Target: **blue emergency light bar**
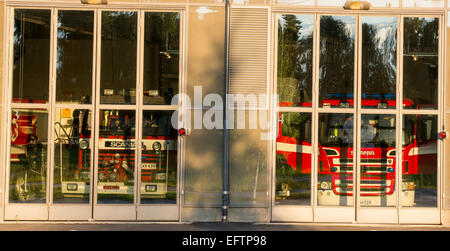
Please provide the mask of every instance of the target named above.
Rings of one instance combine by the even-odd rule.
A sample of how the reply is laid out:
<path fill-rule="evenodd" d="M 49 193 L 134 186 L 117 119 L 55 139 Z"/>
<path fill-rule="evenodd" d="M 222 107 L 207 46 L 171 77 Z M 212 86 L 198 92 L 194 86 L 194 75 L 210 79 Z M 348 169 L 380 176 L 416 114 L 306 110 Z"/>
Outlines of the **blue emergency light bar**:
<path fill-rule="evenodd" d="M 367 99 L 371 98 L 378 99 L 395 99 L 397 95 L 393 94 L 362 94 L 362 99 Z M 338 99 L 347 98 L 353 98 L 355 94 L 351 93 L 328 93 L 327 96 L 329 98 L 334 98 Z"/>
<path fill-rule="evenodd" d="M 345 98 L 353 98 L 353 93 L 328 93 L 327 96 L 329 98 L 334 98 L 338 99 Z"/>
<path fill-rule="evenodd" d="M 363 94 L 361 95 L 363 99 L 371 98 L 380 99 L 395 99 L 396 97 L 396 95 L 394 94 Z"/>

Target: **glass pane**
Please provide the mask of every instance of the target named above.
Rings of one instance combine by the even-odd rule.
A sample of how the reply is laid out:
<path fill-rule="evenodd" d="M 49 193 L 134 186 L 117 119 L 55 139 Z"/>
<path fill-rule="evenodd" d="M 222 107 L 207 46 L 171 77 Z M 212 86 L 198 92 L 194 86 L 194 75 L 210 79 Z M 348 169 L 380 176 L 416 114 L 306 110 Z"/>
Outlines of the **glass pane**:
<path fill-rule="evenodd" d="M 353 107 L 354 81 L 354 47 L 355 25 L 355 16 L 322 16 L 320 23 L 320 53 L 319 84 L 319 97 L 320 107 L 337 107 L 344 108 Z"/>
<path fill-rule="evenodd" d="M 403 68 L 403 86 L 404 108 L 409 109 L 437 109 L 438 101 L 438 80 L 439 26 L 439 18 L 404 18 L 404 43 Z"/>
<path fill-rule="evenodd" d="M 10 160 L 9 202 L 14 203 L 46 203 L 46 186 L 47 164 L 48 121 L 48 111 L 40 109 L 12 109 L 11 131 Z"/>
<path fill-rule="evenodd" d="M 135 111 L 129 110 L 100 110 L 99 128 L 98 157 L 98 182 L 97 187 L 98 199 L 98 203 L 116 204 L 117 203 L 133 203 L 134 195 L 135 144 Z"/>
<path fill-rule="evenodd" d="M 90 11 L 58 11 L 57 47 L 56 78 L 56 103 L 75 103 L 84 104 L 92 102 L 92 80 L 93 32 L 94 12 Z"/>
<path fill-rule="evenodd" d="M 50 41 L 50 36 L 51 10 L 46 10 L 16 9 L 14 14 L 14 32 L 13 89 L 13 102 L 22 103 L 44 103 L 48 102 L 49 92 L 49 75 Z"/>
<path fill-rule="evenodd" d="M 312 74 L 313 42 L 314 20 L 312 15 L 305 16 L 301 15 L 279 15 L 278 18 L 278 81 L 277 86 L 279 98 L 279 106 L 312 106 Z"/>
<path fill-rule="evenodd" d="M 403 0 L 402 3 L 403 3 L 403 7 L 415 7 L 428 8 L 426 7 L 433 8 L 444 8 L 444 0 Z"/>
<path fill-rule="evenodd" d="M 137 42 L 137 12 L 118 11 L 116 12 L 105 11 L 102 14 L 101 62 L 100 101 L 103 104 L 136 104 L 136 64 Z"/>
<path fill-rule="evenodd" d="M 391 109 L 396 109 L 396 78 L 397 70 L 396 66 L 397 60 L 397 17 L 362 17 L 362 62 L 361 66 L 362 80 L 362 87 L 361 108 L 368 108 Z"/>
<path fill-rule="evenodd" d="M 179 58 L 180 52 L 179 48 L 180 42 L 180 13 L 145 13 L 144 65 L 144 104 L 160 105 L 171 104 L 171 100 L 174 95 L 178 94 L 179 90 Z"/>
<path fill-rule="evenodd" d="M 317 197 L 319 206 L 353 206 L 353 144 L 353 129 L 354 125 L 353 114 L 329 114 L 319 114 L 319 142 L 318 177 L 318 190 Z"/>
<path fill-rule="evenodd" d="M 392 206 L 396 206 L 395 178 L 396 154 L 396 120 L 395 115 L 373 114 L 361 114 L 361 141 L 360 164 L 360 185 L 359 189 L 360 195 L 360 205 L 364 207 L 372 207 L 376 206 L 381 207 Z"/>
<path fill-rule="evenodd" d="M 403 207 L 437 207 L 437 184 L 438 162 L 437 151 L 438 119 L 436 115 L 404 115 L 403 120 L 403 154 L 402 173 L 401 192 L 402 190 L 401 203 Z"/>
<path fill-rule="evenodd" d="M 276 151 L 276 194 L 275 203 L 279 205 L 310 205 L 311 193 L 311 171 L 312 159 L 311 124 L 312 122 L 310 113 L 292 113 L 284 112 L 280 114 L 280 119 L 277 138 Z"/>
<path fill-rule="evenodd" d="M 177 131 L 172 127 L 171 120 L 173 111 L 143 111 L 142 138 L 142 149 L 141 182 L 141 204 L 154 203 L 171 203 L 175 204 L 177 200 Z"/>
<path fill-rule="evenodd" d="M 54 137 L 55 141 L 54 148 L 54 172 L 53 203 L 69 203 L 73 204 L 82 203 L 89 203 L 90 187 L 90 172 L 92 143 L 91 138 L 92 112 L 87 109 L 65 109 L 57 108 L 55 111 L 55 124 Z"/>

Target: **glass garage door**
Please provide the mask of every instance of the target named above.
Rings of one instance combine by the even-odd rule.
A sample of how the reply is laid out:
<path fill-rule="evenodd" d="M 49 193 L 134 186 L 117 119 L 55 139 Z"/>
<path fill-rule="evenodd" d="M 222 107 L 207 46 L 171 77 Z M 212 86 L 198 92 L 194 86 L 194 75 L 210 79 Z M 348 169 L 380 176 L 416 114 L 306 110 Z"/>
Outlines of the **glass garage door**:
<path fill-rule="evenodd" d="M 439 36 L 441 17 L 366 15 L 277 14 L 277 78 L 275 89 L 279 96 L 277 137 L 274 152 L 274 187 L 272 211 L 272 221 L 390 223 L 440 223 L 439 203 L 439 151 L 441 142 L 438 137 L 441 109 L 439 92 L 441 77 L 439 50 L 441 41 Z"/>
<path fill-rule="evenodd" d="M 174 112 L 179 109 L 178 104 L 172 102 L 172 97 L 180 93 L 181 31 L 182 11 L 158 12 L 135 10 L 79 10 L 10 8 L 9 13 L 13 22 L 10 28 L 11 40 L 10 80 L 12 92 L 10 103 L 11 133 L 9 137 L 8 160 L 8 194 L 4 213 L 7 220 L 178 220 L 180 153 L 182 142 L 171 122 Z"/>

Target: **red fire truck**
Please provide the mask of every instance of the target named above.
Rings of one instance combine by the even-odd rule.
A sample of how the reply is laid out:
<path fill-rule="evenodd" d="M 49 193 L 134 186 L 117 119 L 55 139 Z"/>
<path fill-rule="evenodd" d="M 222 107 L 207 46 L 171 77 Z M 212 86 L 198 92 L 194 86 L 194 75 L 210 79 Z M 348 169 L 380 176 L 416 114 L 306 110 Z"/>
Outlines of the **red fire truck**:
<path fill-rule="evenodd" d="M 133 194 L 135 166 L 135 131 L 134 118 L 128 113 L 118 110 L 100 110 L 100 126 L 98 146 L 98 175 L 97 194 Z M 60 169 L 55 174 L 61 187 L 61 192 L 64 196 L 71 197 L 86 196 L 91 191 L 90 170 L 91 160 L 93 156 L 91 149 L 91 111 L 82 109 L 63 109 L 64 111 L 56 114 L 55 133 L 55 165 Z M 176 172 L 177 150 L 177 131 L 172 128 L 170 122 L 170 116 L 158 116 L 151 112 L 143 116 L 141 166 L 141 185 L 140 189 L 142 198 L 166 198 L 168 194 L 168 182 L 170 182 L 171 172 Z M 42 144 L 37 143 L 37 124 L 35 115 L 19 115 L 13 113 L 11 137 L 11 163 L 24 169 L 17 176 L 13 182 L 15 186 L 14 190 L 19 200 L 26 200 L 35 192 L 28 189 L 27 176 L 31 173 L 39 173 L 45 175 L 46 165 L 39 164 L 42 153 Z M 35 171 L 38 167 L 43 170 Z"/>
<path fill-rule="evenodd" d="M 364 206 L 391 206 L 396 204 L 395 185 L 396 155 L 395 115 L 361 115 L 360 180 L 360 203 Z M 343 114 L 335 114 L 330 116 L 322 116 L 319 120 L 318 179 L 318 205 L 353 205 L 354 170 L 353 117 Z M 414 206 L 415 190 L 414 175 L 434 172 L 437 162 L 437 122 L 436 117 L 412 115 L 416 118 L 412 121 L 404 121 L 405 130 L 402 134 L 403 136 L 401 197 L 403 206 Z M 312 146 L 311 141 L 284 135 L 282 127 L 283 114 L 279 113 L 280 121 L 278 125 L 277 146 L 276 154 L 283 158 L 276 158 L 283 160 L 280 164 L 289 166 L 299 174 L 311 174 L 312 156 Z M 371 97 L 367 95 L 362 101 L 362 106 L 384 108 L 395 107 L 395 96 L 383 100 L 376 96 Z M 338 107 L 349 107 L 353 105 L 353 97 L 338 98 L 334 95 L 328 99 L 322 101 L 323 106 Z M 288 197 L 291 193 L 287 184 L 282 184 L 276 193 L 278 197 Z M 403 106 L 412 106 L 412 100 L 404 100 Z M 292 103 L 280 103 L 280 106 L 292 106 Z M 305 125 L 306 131 L 311 130 L 310 123 Z"/>

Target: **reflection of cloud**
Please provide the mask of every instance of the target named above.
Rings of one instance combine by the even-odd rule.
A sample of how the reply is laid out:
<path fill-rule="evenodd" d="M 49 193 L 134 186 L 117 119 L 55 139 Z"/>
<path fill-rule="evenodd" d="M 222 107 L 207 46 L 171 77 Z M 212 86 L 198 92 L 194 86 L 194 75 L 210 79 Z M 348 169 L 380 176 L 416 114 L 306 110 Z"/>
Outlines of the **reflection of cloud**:
<path fill-rule="evenodd" d="M 349 37 L 353 37 L 353 25 L 351 24 L 345 24 L 345 31 L 347 36 Z"/>
<path fill-rule="evenodd" d="M 378 46 L 376 46 L 380 49 L 382 48 L 382 44 L 383 44 L 387 37 L 388 32 L 387 29 L 389 28 L 381 28 L 383 29 L 378 29 L 378 30 L 375 36 L 375 39 L 378 40 Z"/>
<path fill-rule="evenodd" d="M 301 35 L 300 38 L 303 38 L 312 34 L 314 29 L 314 26 L 312 25 L 308 25 L 306 26 L 305 24 L 305 28 L 304 26 L 300 31 Z"/>
<path fill-rule="evenodd" d="M 198 13 L 198 17 L 200 20 L 204 20 L 204 15 L 207 14 L 217 12 L 217 10 L 212 10 L 207 7 L 200 7 L 195 11 Z"/>
<path fill-rule="evenodd" d="M 395 33 L 395 28 L 393 27 L 383 27 L 385 28 L 378 29 L 376 35 L 375 34 L 375 38 L 378 42 L 378 46 L 377 44 L 378 49 L 381 49 L 386 40 L 391 36 L 395 36 L 394 31 Z"/>

